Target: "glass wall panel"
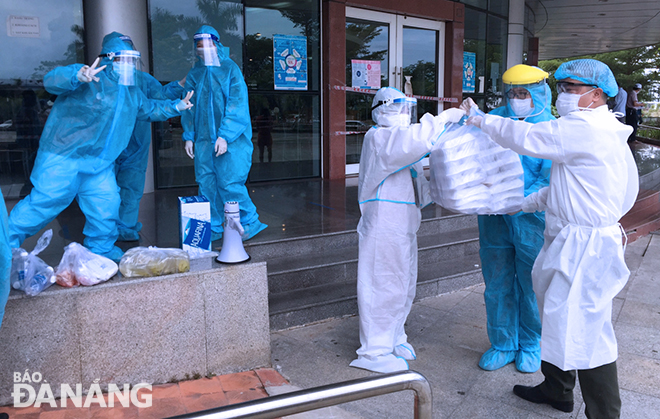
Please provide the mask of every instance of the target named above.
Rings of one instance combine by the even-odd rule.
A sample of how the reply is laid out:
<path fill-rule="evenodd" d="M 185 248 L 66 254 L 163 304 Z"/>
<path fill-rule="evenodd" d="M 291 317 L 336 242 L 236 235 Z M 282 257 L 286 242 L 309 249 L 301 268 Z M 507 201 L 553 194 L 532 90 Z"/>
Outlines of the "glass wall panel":
<path fill-rule="evenodd" d="M 408 27 L 403 27 L 403 70 L 402 75 L 403 79 L 401 85 L 405 86 L 405 76 L 411 76 L 411 83 L 414 95 L 429 96 L 433 97 L 437 95 L 437 80 L 438 70 L 437 66 L 438 46 L 438 32 L 434 30 Z M 418 100 L 418 116 L 420 117 L 427 112 L 437 116 L 438 109 L 438 101 Z"/>
<path fill-rule="evenodd" d="M 462 3 L 479 8 L 484 9 L 488 8 L 487 7 L 488 0 L 461 0 L 461 4 Z"/>
<path fill-rule="evenodd" d="M 489 0 L 489 11 L 500 15 L 506 17 L 508 16 L 509 8 L 509 1 L 507 0 Z"/>
<path fill-rule="evenodd" d="M 253 142 L 255 147 L 250 175 L 250 180 L 262 181 L 320 176 L 320 96 L 313 94 L 289 93 L 256 93 L 250 95 L 250 112 L 252 116 Z"/>
<path fill-rule="evenodd" d="M 476 85 L 474 93 L 464 93 L 465 97 L 469 96 L 473 98 L 482 109 L 485 102 L 486 78 L 486 56 L 487 14 L 470 8 L 465 8 L 464 51 L 475 53 L 476 57 L 475 77 Z"/>
<path fill-rule="evenodd" d="M 381 71 L 381 87 L 390 86 L 389 78 L 390 58 L 389 44 L 390 40 L 390 29 L 389 24 L 380 22 L 363 20 L 346 17 L 346 82 L 348 86 L 352 86 L 352 60 L 359 60 L 380 61 Z M 346 92 L 346 131 L 351 133 L 346 136 L 346 164 L 353 164 L 359 163 L 364 134 L 373 124 L 371 117 L 371 109 L 373 96 L 354 92 Z"/>
<path fill-rule="evenodd" d="M 229 50 L 230 57 L 242 68 L 243 54 L 243 7 L 240 1 L 200 0 L 195 2 L 176 0 L 149 0 L 150 12 L 152 52 L 152 74 L 162 82 L 168 82 L 180 79 L 187 74 L 193 63 L 194 57 L 193 35 L 201 25 L 209 25 L 215 28 L 220 36 L 220 43 Z"/>
<path fill-rule="evenodd" d="M 319 2 L 314 0 L 275 3 L 268 0 L 246 0 L 245 63 L 245 75 L 250 95 L 250 109 L 252 120 L 254 151 L 250 181 L 262 181 L 320 176 L 320 31 Z M 274 65 L 279 65 L 279 59 L 274 62 L 275 48 L 273 40 L 275 35 L 293 37 L 306 43 L 308 60 L 300 62 L 300 69 L 307 69 L 307 87 L 300 90 L 286 90 L 279 82 L 276 91 Z"/>
<path fill-rule="evenodd" d="M 4 198 L 17 198 L 27 195 L 31 189 L 29 179 L 39 143 L 39 139 L 53 102 L 57 98 L 43 89 L 43 76 L 55 67 L 77 63 L 84 63 L 82 0 L 40 0 L 22 1 L 0 0 L 0 21 L 6 22 L 6 30 L 0 31 L 0 41 L 2 45 L 2 59 L 0 63 L 0 184 Z"/>
<path fill-rule="evenodd" d="M 193 36 L 200 26 L 205 24 L 214 27 L 220 35 L 220 43 L 228 49 L 230 58 L 242 68 L 243 60 L 243 40 L 244 26 L 243 6 L 240 1 L 202 0 L 195 1 L 167 0 L 149 0 L 151 30 L 151 42 L 152 74 L 163 84 L 183 78 L 189 71 L 195 59 Z M 152 131 L 155 163 L 156 167 L 156 188 L 163 188 L 195 185 L 194 162 L 186 155 L 181 138 L 183 132 L 179 118 L 173 118 L 167 121 L 152 124 Z"/>
<path fill-rule="evenodd" d="M 179 79 L 187 73 L 194 58 L 192 36 L 201 24 L 211 24 L 220 34 L 220 42 L 229 49 L 231 57 L 242 70 L 248 86 L 254 145 L 253 164 L 248 181 L 261 181 L 277 179 L 320 176 L 320 33 L 319 2 L 312 0 L 278 3 L 268 0 L 223 1 L 215 0 L 199 0 L 195 2 L 183 2 L 176 0 L 150 0 L 153 61 L 153 74 L 163 83 Z M 182 130 L 178 117 L 167 122 L 153 124 L 157 188 L 195 185 L 193 161 L 185 154 L 181 140 Z M 304 36 L 307 47 L 307 89 L 298 91 L 275 90 L 273 60 L 274 50 L 273 35 Z M 261 159 L 260 147 L 264 153 Z"/>
<path fill-rule="evenodd" d="M 264 90 L 274 90 L 273 57 L 273 35 L 289 35 L 306 37 L 307 47 L 308 91 L 320 91 L 320 25 L 318 5 L 318 1 L 303 1 L 291 2 L 284 4 L 261 0 L 246 0 L 246 32 L 245 40 L 246 52 L 245 75 L 249 89 Z"/>
<path fill-rule="evenodd" d="M 487 64 L 486 73 L 486 95 L 487 93 L 486 102 L 487 110 L 489 111 L 499 106 L 502 102 L 502 89 L 503 87 L 501 78 L 506 68 L 506 51 L 507 33 L 508 25 L 506 20 L 497 17 L 493 15 L 488 15 L 488 32 L 487 37 L 486 60 Z"/>

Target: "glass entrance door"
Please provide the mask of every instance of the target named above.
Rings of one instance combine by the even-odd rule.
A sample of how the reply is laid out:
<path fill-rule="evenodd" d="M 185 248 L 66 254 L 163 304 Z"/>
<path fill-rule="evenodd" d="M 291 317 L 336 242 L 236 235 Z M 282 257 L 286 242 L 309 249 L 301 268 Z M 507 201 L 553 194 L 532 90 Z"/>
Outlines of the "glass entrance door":
<path fill-rule="evenodd" d="M 367 87 L 372 90 L 387 86 L 395 87 L 407 94 L 436 97 L 443 94 L 444 40 L 444 23 L 397 15 L 347 7 L 346 28 L 346 82 L 349 87 Z M 371 105 L 374 94 L 346 91 L 346 175 L 358 174 L 360 156 L 364 134 L 373 124 L 371 117 Z M 418 99 L 418 113 L 421 117 L 426 111 L 437 115 L 440 102 Z M 374 74 L 376 67 L 380 67 L 380 74 Z"/>

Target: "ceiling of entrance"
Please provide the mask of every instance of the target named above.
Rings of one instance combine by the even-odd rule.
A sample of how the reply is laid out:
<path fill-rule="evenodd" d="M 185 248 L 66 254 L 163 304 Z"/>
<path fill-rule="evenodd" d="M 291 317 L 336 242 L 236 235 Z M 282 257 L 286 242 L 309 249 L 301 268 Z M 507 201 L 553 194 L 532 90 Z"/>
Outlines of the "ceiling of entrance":
<path fill-rule="evenodd" d="M 660 0 L 526 0 L 526 4 L 531 7 L 535 15 L 532 19 L 534 23 L 534 35 L 539 38 L 539 60 L 577 56 L 621 50 L 660 42 Z"/>

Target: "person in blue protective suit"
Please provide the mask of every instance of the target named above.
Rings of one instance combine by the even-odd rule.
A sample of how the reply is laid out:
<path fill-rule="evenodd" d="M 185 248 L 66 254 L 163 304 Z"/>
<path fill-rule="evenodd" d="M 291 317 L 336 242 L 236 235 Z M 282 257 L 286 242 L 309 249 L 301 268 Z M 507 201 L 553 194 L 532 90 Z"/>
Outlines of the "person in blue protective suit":
<path fill-rule="evenodd" d="M 137 78 L 136 65 L 139 60 L 139 53 L 130 49 L 128 44 L 119 39 L 111 39 L 104 46 L 99 57 L 91 67 L 77 64 L 56 68 L 44 76 L 44 86 L 47 91 L 58 96 L 44 128 L 31 178 L 34 187 L 30 194 L 12 209 L 9 219 L 9 241 L 11 247 L 19 247 L 25 238 L 36 233 L 51 221 L 75 199 L 86 217 L 84 245 L 93 252 L 118 261 L 124 252 L 115 246 L 120 198 L 114 172 L 114 162 L 128 144 L 136 119 L 157 121 L 180 115 L 182 111 L 191 107 L 189 92 L 185 99 L 176 101 L 163 101 L 149 100 L 135 84 Z M 100 58 L 102 66 L 97 68 Z"/>
<path fill-rule="evenodd" d="M 12 259 L 12 255 L 8 237 L 8 218 L 4 198 L 0 192 L 0 327 L 1 327 L 7 301 L 10 290 L 10 271 Z"/>
<path fill-rule="evenodd" d="M 358 187 L 358 196 L 361 216 L 357 229 L 359 237 L 358 273 L 357 290 L 361 345 L 357 352 L 358 357 L 349 366 L 382 373 L 409 369 L 407 361 L 416 359 L 416 354 L 405 333 L 404 324 L 412 306 L 417 284 L 417 231 L 421 222 L 421 208 L 431 202 L 421 162 L 444 131 L 446 122 L 457 122 L 465 115 L 464 111 L 455 108 L 446 110 L 436 117 L 426 113 L 418 123 L 411 124 L 411 120 L 416 121 L 416 100 L 391 87 L 384 87 L 376 93 L 372 106 L 372 119 L 377 124 L 366 133 L 362 149 Z"/>
<path fill-rule="evenodd" d="M 532 373 L 540 369 L 541 359 L 540 339 L 541 335 L 541 323 L 531 277 L 531 273 L 534 262 L 543 245 L 543 233 L 545 225 L 543 212 L 519 213 L 511 215 L 478 215 L 480 255 L 486 288 L 484 293 L 487 315 L 487 330 L 491 346 L 481 357 L 479 365 L 483 370 L 495 370 L 515 361 L 516 368 L 522 372 Z M 536 67 L 521 64 L 512 67 L 503 74 L 505 105 L 494 109 L 490 114 L 536 123 L 555 119 L 551 112 L 551 93 L 546 81 L 548 73 Z M 549 184 L 551 161 L 520 155 L 524 173 L 525 196 L 535 192 Z"/>
<path fill-rule="evenodd" d="M 219 34 L 213 27 L 203 25 L 194 36 L 194 44 L 197 56 L 197 61 L 186 77 L 185 88 L 196 92 L 193 102 L 196 106 L 182 116 L 183 138 L 187 154 L 195 160 L 195 175 L 201 194 L 211 202 L 212 240 L 216 240 L 222 237 L 224 214 L 224 204 L 228 201 L 235 201 L 239 203 L 241 224 L 244 230 L 243 240 L 248 240 L 268 226 L 259 221 L 259 216 L 245 186 L 250 169 L 253 150 L 251 122 L 249 112 L 247 87 L 239 67 L 225 54 L 223 45 L 219 41 Z"/>
<path fill-rule="evenodd" d="M 117 184 L 120 189 L 121 202 L 119 209 L 119 223 L 118 228 L 119 240 L 126 241 L 134 241 L 139 240 L 139 235 L 142 225 L 138 220 L 140 200 L 143 194 L 151 140 L 150 121 L 137 120 L 128 145 L 115 162 L 115 172 Z M 137 74 L 140 79 L 138 85 L 147 98 L 162 100 L 174 100 L 182 97 L 184 89 L 185 78 L 179 81 L 174 81 L 164 86 L 154 77 L 148 73 L 142 71 Z M 112 32 L 104 37 L 103 46 L 112 39 L 118 38 L 127 43 L 134 49 L 131 38 L 118 32 Z"/>

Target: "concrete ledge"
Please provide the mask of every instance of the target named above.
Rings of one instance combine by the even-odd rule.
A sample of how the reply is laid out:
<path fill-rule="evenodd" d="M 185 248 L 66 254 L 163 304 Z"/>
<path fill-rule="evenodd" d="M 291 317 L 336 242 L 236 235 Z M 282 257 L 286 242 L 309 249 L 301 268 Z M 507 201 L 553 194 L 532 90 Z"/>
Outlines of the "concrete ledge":
<path fill-rule="evenodd" d="M 163 383 L 199 374 L 226 374 L 270 365 L 270 345 L 266 262 L 226 266 L 215 264 L 215 269 L 149 278 L 116 278 L 96 286 L 65 289 L 55 286 L 32 298 L 12 290 L 0 333 L 0 405 L 12 403 L 13 372 L 39 372 L 57 394 L 61 383 L 75 384 L 80 382 L 85 390 L 97 379 L 103 388 L 110 384 Z"/>

